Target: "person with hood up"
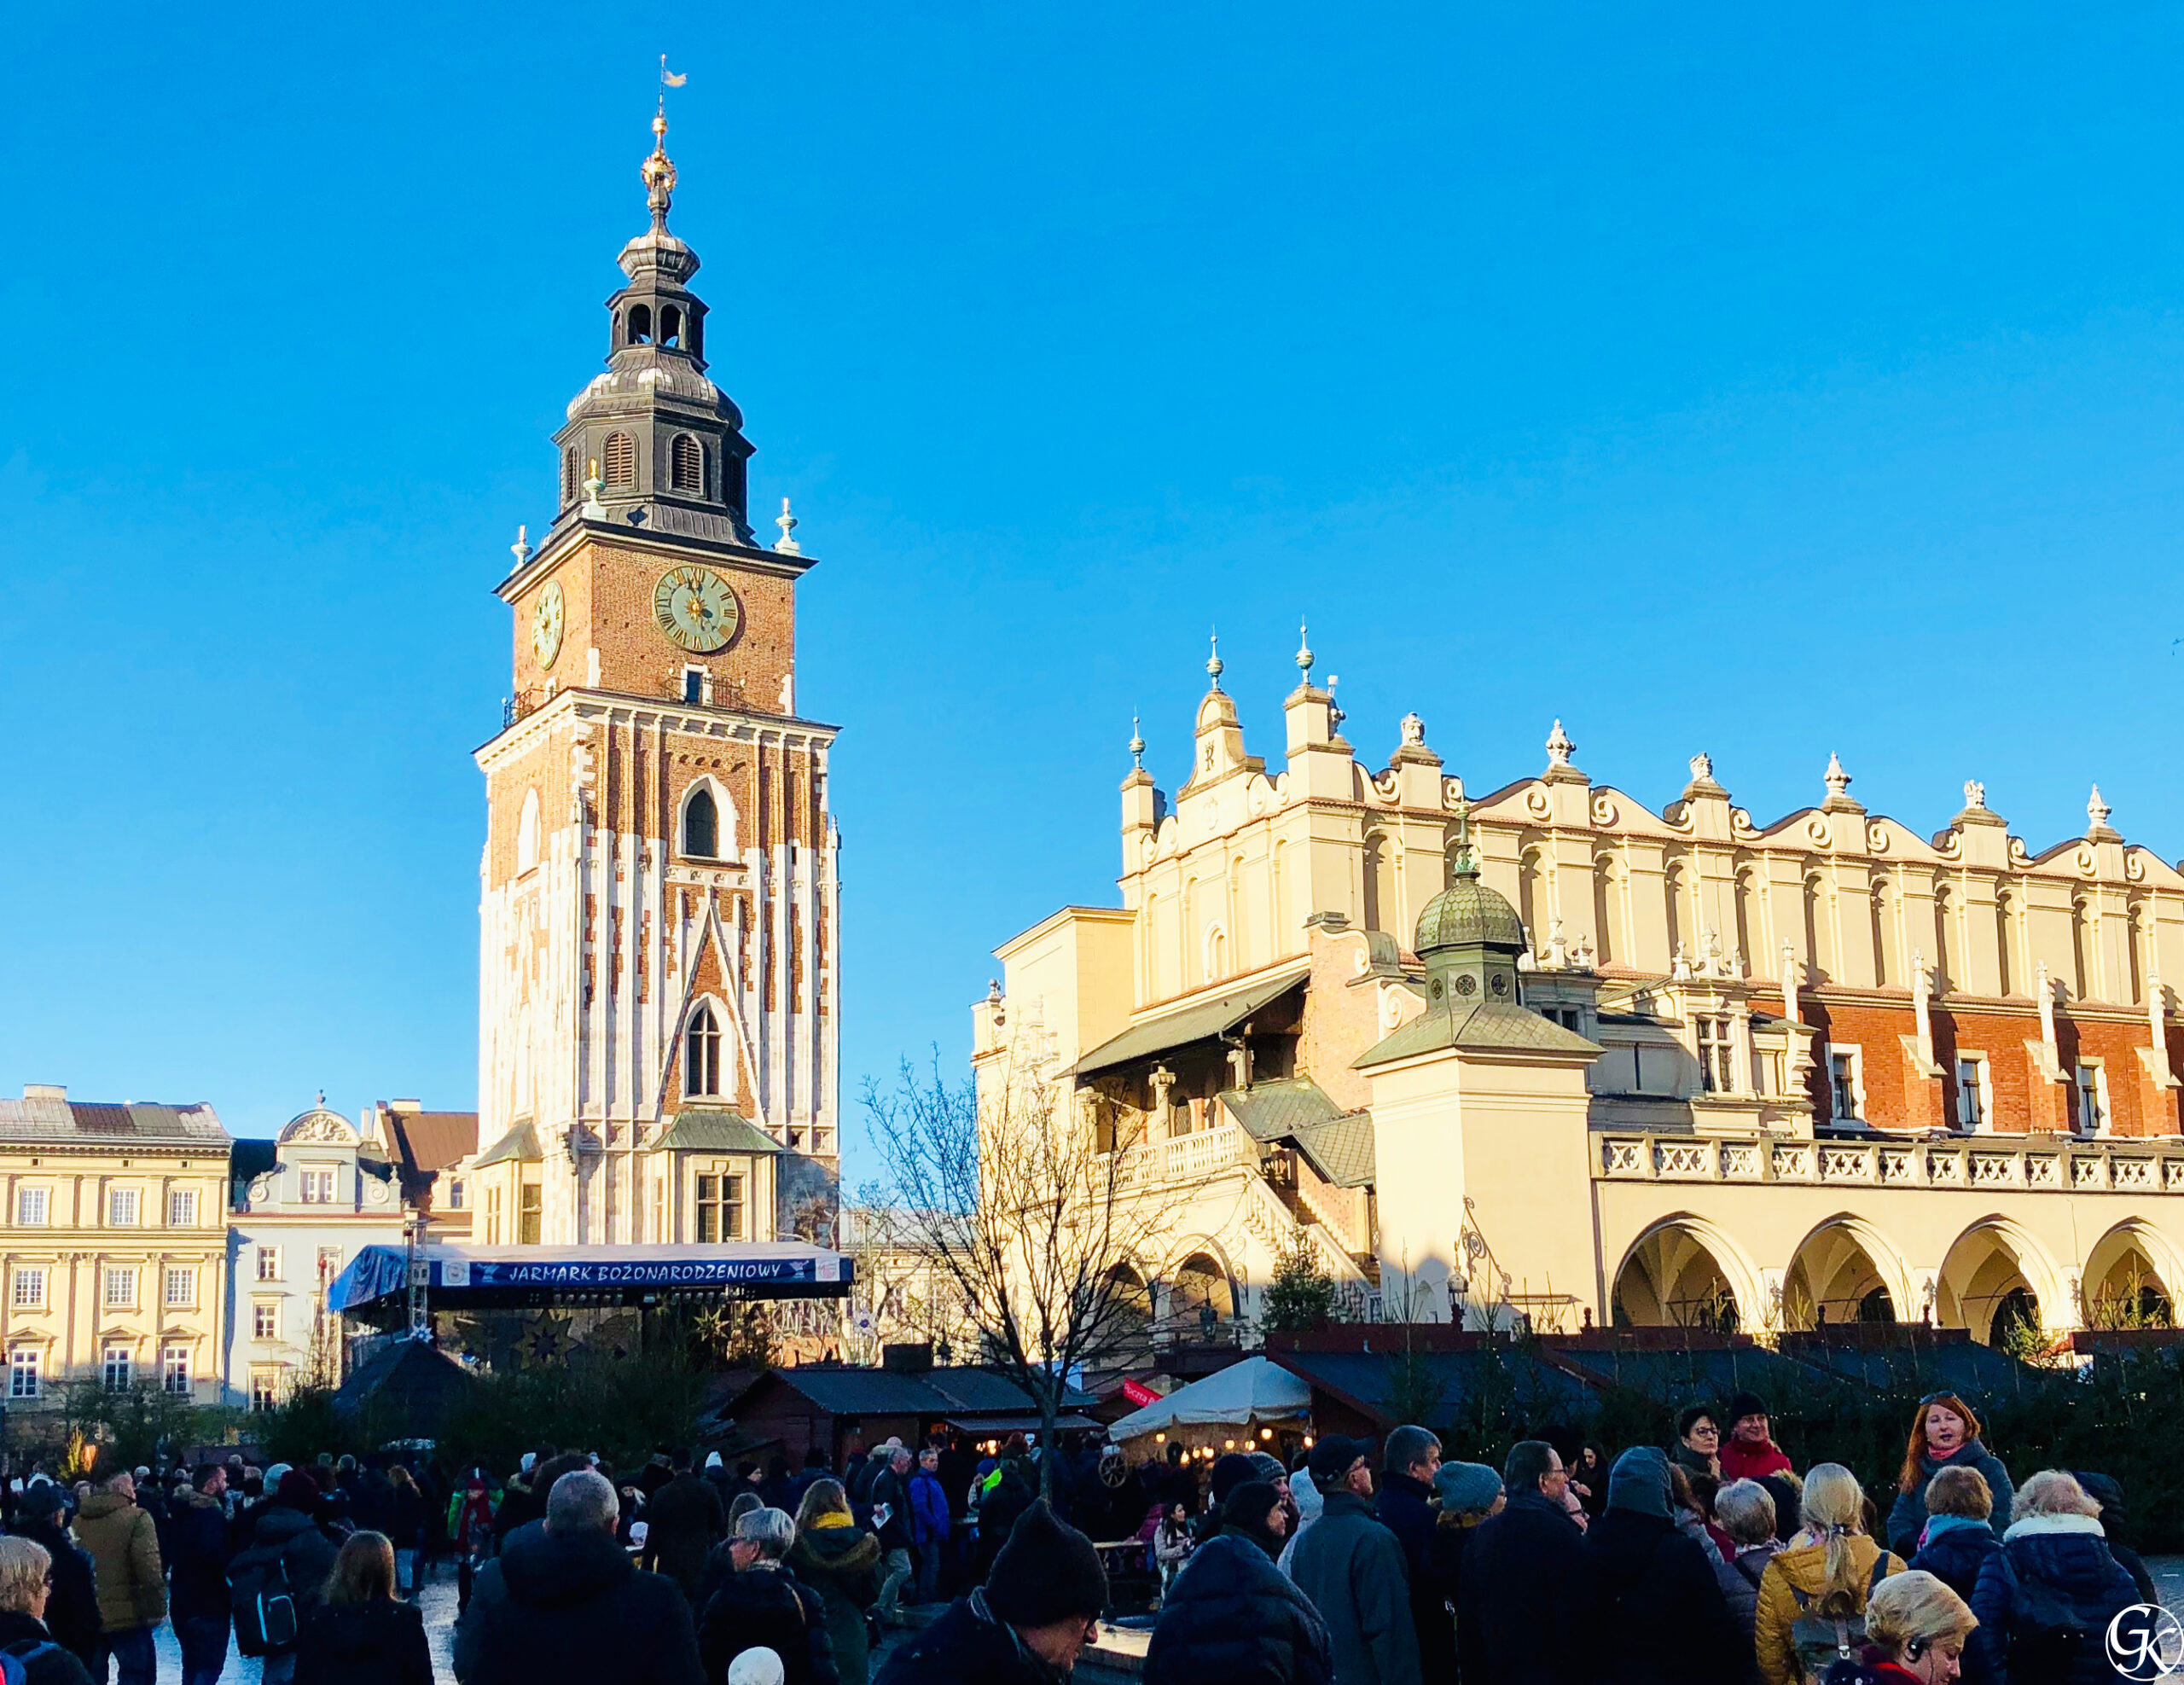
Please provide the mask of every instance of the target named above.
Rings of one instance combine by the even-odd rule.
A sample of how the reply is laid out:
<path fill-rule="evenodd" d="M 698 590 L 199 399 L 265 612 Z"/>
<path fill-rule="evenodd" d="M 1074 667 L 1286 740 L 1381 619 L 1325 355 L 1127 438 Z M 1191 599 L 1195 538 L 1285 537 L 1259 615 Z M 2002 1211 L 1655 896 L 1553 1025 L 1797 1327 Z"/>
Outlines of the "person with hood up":
<path fill-rule="evenodd" d="M 723 1685 L 730 1665 L 743 1651 L 764 1646 L 780 1654 L 788 1685 L 836 1685 L 837 1679 L 823 1601 L 816 1591 L 799 1583 L 783 1561 L 796 1536 L 793 1519 L 778 1509 L 763 1506 L 741 1518 L 729 1547 L 733 1569 L 706 1603 L 699 1620 L 698 1643 L 706 1676 L 711 1685 Z"/>
<path fill-rule="evenodd" d="M 231 1621 L 228 1566 L 231 1552 L 223 1499 L 228 1472 L 223 1464 L 200 1465 L 191 1485 L 179 1488 L 171 1508 L 166 1552 L 171 1576 L 170 1611 L 183 1661 L 182 1685 L 217 1685 L 227 1656 Z"/>
<path fill-rule="evenodd" d="M 455 1625 L 452 1660 L 458 1685 L 533 1685 L 543 1680 L 614 1681 L 616 1685 L 701 1685 L 703 1676 L 688 1600 L 673 1580 L 637 1569 L 613 1538 L 619 1502 L 612 1484 L 592 1471 L 578 1471 L 561 1476 L 549 1491 L 546 1516 L 509 1534 L 498 1557 L 481 1569 L 471 1602 Z"/>
<path fill-rule="evenodd" d="M 1969 1405 L 1957 1394 L 1941 1391 L 1921 1399 L 1910 1436 L 1898 1485 L 1898 1496 L 1891 1509 L 1885 1530 L 1890 1548 L 1903 1557 L 1914 1554 L 1927 1515 L 1925 1496 L 1926 1484 L 1943 1467 L 1974 1467 L 1987 1483 L 1995 1508 L 1994 1529 L 1999 1537 L 2011 1513 L 2013 1488 L 2007 1467 L 1981 1443 L 1979 1421 Z"/>
<path fill-rule="evenodd" d="M 1568 1618 L 1571 1589 L 1582 1584 L 1586 1572 L 1583 1532 L 1570 1515 L 1564 1498 L 1570 1478 L 1555 1448 L 1545 1440 L 1526 1440 L 1511 1448 L 1502 1475 L 1507 1501 L 1471 1531 L 1457 1579 L 1456 1626 L 1461 1676 L 1467 1685 L 1576 1685 L 1592 1677 L 1579 1626 Z"/>
<path fill-rule="evenodd" d="M 1411 1615 L 1408 1571 L 1401 1542 L 1372 1512 L 1371 1441 L 1331 1435 L 1321 1438 L 1311 1450 L 1310 1470 L 1324 1501 L 1321 1517 L 1306 1529 L 1291 1560 L 1290 1578 L 1318 1611 L 1327 1625 L 1336 1685 L 1420 1685 L 1416 1625 Z"/>
<path fill-rule="evenodd" d="M 1583 1546 L 1590 1590 L 1589 1636 L 1596 1651 L 1587 1677 L 1623 1685 L 1663 1685 L 1690 1680 L 1728 1681 L 1740 1677 L 1742 1647 L 1719 1584 L 1700 1545 L 1679 1530 L 1673 1514 L 1673 1492 L 1666 1454 L 1651 1446 L 1626 1450 L 1610 1469 L 1607 1508 L 1584 1534 Z"/>
<path fill-rule="evenodd" d="M 1969 1646 L 1975 1676 L 1984 1685 L 2106 1685 L 2120 1676 L 2110 1664 L 2107 1636 L 2118 1616 L 2140 1601 L 2137 1588 L 2108 1548 L 2100 1519 L 2100 1506 L 2066 1471 L 2048 1470 L 2036 1473 L 2013 1495 L 2013 1518 L 2000 1548 L 1982 1566 L 1970 1607 L 1978 1623 Z"/>
<path fill-rule="evenodd" d="M 74 1524 L 75 1537 L 94 1562 L 102 1629 L 102 1656 L 113 1656 L 119 1670 L 119 1685 L 154 1685 L 157 1668 L 153 1632 L 167 1614 L 166 1590 L 154 1517 L 135 1503 L 133 1476 L 125 1470 L 113 1475 L 84 1501 Z M 94 1670 L 104 1678 L 103 1661 Z"/>
<path fill-rule="evenodd" d="M 57 1641 L 42 1619 L 50 1595 L 49 1570 L 53 1559 L 44 1547 L 20 1536 L 0 1537 L 0 1653 L 14 1660 L 26 1685 L 91 1685 L 91 1675 L 74 1653 Z"/>
<path fill-rule="evenodd" d="M 295 1685 L 433 1685 L 433 1665 L 421 1612 L 415 1605 L 398 1601 L 396 1554 L 391 1540 L 378 1531 L 360 1529 L 344 1543 L 322 1593 L 321 1601 L 302 1624 L 297 1654 Z"/>
<path fill-rule="evenodd" d="M 1904 1563 L 1865 1533 L 1865 1498 L 1853 1474 L 1838 1464 L 1820 1464 L 1807 1473 L 1802 1505 L 1803 1519 L 1815 1543 L 1792 1545 L 1775 1554 L 1763 1572 L 1755 1612 L 1755 1643 L 1759 1672 L 1768 1685 L 1801 1685 L 1808 1675 L 1824 1672 L 1817 1647 L 1825 1642 L 1833 1645 L 1837 1659 L 1856 1658 L 1868 1595 L 1885 1578 L 1903 1572 Z"/>
<path fill-rule="evenodd" d="M 284 1580 L 293 1595 L 297 1619 L 300 1623 L 316 1606 L 337 1557 L 337 1547 L 317 1520 L 322 1492 L 316 1480 L 303 1469 L 290 1467 L 282 1474 L 273 1496 L 253 1511 L 247 1543 L 229 1561 L 230 1584 L 238 1587 L 260 1580 Z M 264 1658 L 262 1676 L 265 1685 L 289 1685 L 297 1663 L 293 1647 Z"/>
<path fill-rule="evenodd" d="M 2100 1506 L 2100 1518 L 2111 1554 L 2132 1578 L 2144 1603 L 2156 1606 L 2162 1601 L 2138 1552 L 2125 1543 L 2123 1537 L 2128 1525 L 2125 1496 L 2120 1483 L 2107 1474 L 2077 1470 L 2076 1478 L 2087 1496 Z"/>
<path fill-rule="evenodd" d="M 1323 1500 L 1305 1463 L 1302 1462 L 1289 1475 L 1288 1490 L 1291 1504 L 1296 1513 L 1278 1565 L 1287 1576 L 1299 1537 L 1323 1513 Z"/>
<path fill-rule="evenodd" d="M 1720 1477 L 1724 1482 L 1758 1479 L 1792 1471 L 1792 1460 L 1772 1443 L 1769 1415 L 1765 1403 L 1753 1392 L 1741 1392 L 1734 1396 L 1724 1415 L 1730 1424 L 1729 1436 L 1719 1450 Z"/>
<path fill-rule="evenodd" d="M 50 1558 L 51 1591 L 41 1618 L 55 1638 L 82 1662 L 87 1670 L 99 1665 L 102 1625 L 91 1558 L 73 1541 L 65 1526 L 66 1492 L 51 1480 L 38 1479 L 28 1485 L 9 1533 L 38 1544 Z"/>
<path fill-rule="evenodd" d="M 1992 1499 L 1977 1468 L 1954 1467 L 1941 1470 L 1926 1485 L 1926 1498 L 1929 1516 L 1909 1566 L 1934 1574 L 1968 1604 L 1986 1559 L 2001 1547 L 1991 1526 Z"/>
<path fill-rule="evenodd" d="M 866 1685 L 869 1676 L 868 1632 L 865 1618 L 880 1595 L 881 1553 L 876 1537 L 857 1526 L 842 1484 L 828 1476 L 808 1487 L 795 1517 L 796 1537 L 785 1560 L 800 1583 L 819 1595 L 836 1671 L 844 1685 Z"/>
<path fill-rule="evenodd" d="M 1284 1543 L 1287 1514 L 1273 1484 L 1254 1479 L 1234 1487 L 1223 1508 L 1223 1529 L 1202 1545 L 1175 1583 L 1153 1630 L 1145 1667 L 1145 1685 L 1331 1685 L 1333 1669 L 1327 1626 L 1308 1599 L 1279 1572 L 1274 1562 Z"/>
<path fill-rule="evenodd" d="M 899 1644 L 879 1675 L 877 1685 L 1053 1685 L 1067 1677 L 1095 1631 L 1108 1596 L 1107 1581 L 1095 1548 L 1086 1536 L 1056 1518 L 1044 1499 L 1036 1499 L 1025 1509 L 996 1555 L 985 1584 L 950 1604 L 938 1620 Z"/>
<path fill-rule="evenodd" d="M 1750 1665 L 1741 1676 L 1754 1682 L 1758 1678 L 1753 1643 L 1757 1597 L 1767 1565 L 1780 1548 L 1775 1537 L 1776 1514 L 1774 1500 L 1767 1488 L 1754 1479 L 1733 1481 L 1716 1494 L 1715 1517 L 1731 1539 L 1732 1553 L 1714 1569 L 1732 1618 L 1744 1640 Z"/>

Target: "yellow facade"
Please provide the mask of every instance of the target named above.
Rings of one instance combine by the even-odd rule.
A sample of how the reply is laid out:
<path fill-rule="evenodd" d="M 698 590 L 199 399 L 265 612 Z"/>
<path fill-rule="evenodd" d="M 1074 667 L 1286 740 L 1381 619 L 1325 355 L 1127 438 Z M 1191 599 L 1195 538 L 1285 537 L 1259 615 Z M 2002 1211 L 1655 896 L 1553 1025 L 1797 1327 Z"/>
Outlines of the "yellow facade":
<path fill-rule="evenodd" d="M 0 1333 L 9 1371 L 3 1395 L 12 1411 L 54 1408 L 64 1383 L 96 1376 L 114 1388 L 154 1380 L 195 1403 L 217 1402 L 224 1338 L 229 1139 L 211 1107 L 72 1103 L 61 1087 L 31 1085 L 21 1101 L 0 1101 L 0 1218 L 5 1218 L 5 1255 L 0 1264 Z"/>

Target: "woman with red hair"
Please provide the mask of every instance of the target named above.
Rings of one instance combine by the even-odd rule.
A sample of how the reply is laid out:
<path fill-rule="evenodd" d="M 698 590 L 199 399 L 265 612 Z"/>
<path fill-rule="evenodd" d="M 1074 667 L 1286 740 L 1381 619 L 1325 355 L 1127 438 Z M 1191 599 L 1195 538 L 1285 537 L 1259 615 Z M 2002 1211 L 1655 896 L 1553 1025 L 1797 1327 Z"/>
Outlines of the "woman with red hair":
<path fill-rule="evenodd" d="M 1940 1391 L 1920 1400 L 1899 1479 L 1899 1495 L 1891 1509 L 1886 1528 L 1890 1547 L 1907 1560 L 1916 1552 L 1920 1533 L 1926 1523 L 1926 1489 L 1932 1476 L 1945 1467 L 1974 1467 L 1986 1481 L 1993 1500 L 1993 1527 L 1998 1538 L 2007 1524 L 2013 1489 L 2007 1467 L 1981 1443 L 1979 1421 L 1972 1409 L 1958 1394 Z"/>

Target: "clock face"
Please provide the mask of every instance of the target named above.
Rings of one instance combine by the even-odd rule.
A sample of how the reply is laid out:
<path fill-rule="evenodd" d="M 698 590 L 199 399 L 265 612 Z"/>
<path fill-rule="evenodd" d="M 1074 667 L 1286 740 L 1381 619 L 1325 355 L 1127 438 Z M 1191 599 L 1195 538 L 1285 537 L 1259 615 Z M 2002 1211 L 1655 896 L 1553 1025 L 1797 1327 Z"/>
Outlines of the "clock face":
<path fill-rule="evenodd" d="M 531 638 L 535 655 L 541 668 L 550 668 L 555 660 L 562 643 L 565 618 L 565 602 L 562 587 L 558 580 L 549 580 L 539 594 L 533 609 Z"/>
<path fill-rule="evenodd" d="M 740 626 L 741 607 L 734 591 L 721 576 L 707 567 L 686 564 L 671 569 L 661 578 L 655 590 L 655 616 L 660 630 L 671 641 L 686 651 L 706 654 L 723 648 L 734 639 Z"/>

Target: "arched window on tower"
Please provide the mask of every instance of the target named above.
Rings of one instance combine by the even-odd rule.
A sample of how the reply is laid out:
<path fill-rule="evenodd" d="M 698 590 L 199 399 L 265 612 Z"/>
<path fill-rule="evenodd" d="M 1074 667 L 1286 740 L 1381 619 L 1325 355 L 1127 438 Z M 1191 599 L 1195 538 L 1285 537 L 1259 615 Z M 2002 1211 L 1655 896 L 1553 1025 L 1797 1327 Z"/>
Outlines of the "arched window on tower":
<path fill-rule="evenodd" d="M 617 433 L 607 436 L 603 450 L 603 477 L 609 486 L 628 486 L 635 484 L 636 456 L 634 441 L 630 434 Z"/>
<path fill-rule="evenodd" d="M 561 501 L 564 508 L 577 500 L 580 487 L 578 450 L 572 444 L 564 449 L 561 467 Z"/>
<path fill-rule="evenodd" d="M 692 793 L 683 810 L 682 851 L 685 856 L 703 858 L 717 857 L 718 816 L 717 805 L 711 792 L 701 787 Z"/>
<path fill-rule="evenodd" d="M 720 1092 L 720 1052 L 721 1033 L 710 1006 L 701 1004 L 691 1016 L 685 1035 L 685 1066 L 683 1091 L 686 1096 L 717 1095 Z"/>
<path fill-rule="evenodd" d="M 705 489 L 704 450 L 702 444 L 694 435 L 687 433 L 676 434 L 671 450 L 671 485 L 675 491 L 702 494 Z"/>
<path fill-rule="evenodd" d="M 628 314 L 628 335 L 630 345 L 645 345 L 652 342 L 652 317 L 649 307 L 642 304 L 631 305 Z"/>
<path fill-rule="evenodd" d="M 659 317 L 659 343 L 664 347 L 678 349 L 681 336 L 682 319 L 679 309 L 671 306 L 663 306 Z"/>

